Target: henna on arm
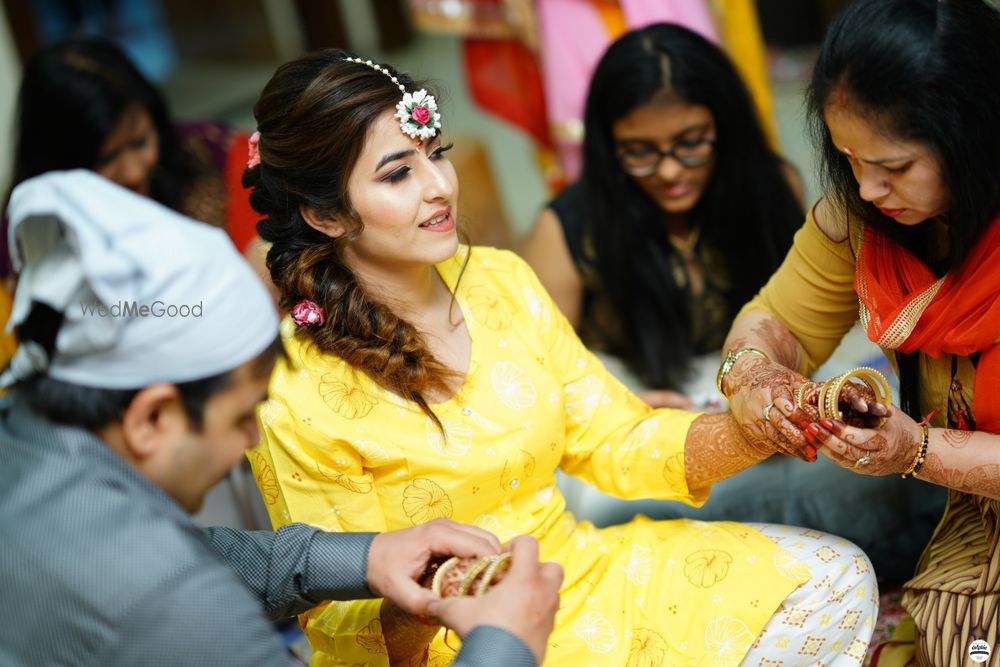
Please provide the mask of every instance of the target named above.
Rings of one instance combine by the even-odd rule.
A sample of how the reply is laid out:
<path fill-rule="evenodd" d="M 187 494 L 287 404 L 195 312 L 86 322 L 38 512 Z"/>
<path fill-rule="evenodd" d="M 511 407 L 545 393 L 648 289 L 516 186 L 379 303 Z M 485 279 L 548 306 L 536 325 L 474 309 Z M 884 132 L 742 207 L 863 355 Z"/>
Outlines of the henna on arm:
<path fill-rule="evenodd" d="M 801 362 L 801 348 L 797 340 L 788 328 L 774 316 L 764 311 L 750 311 L 736 318 L 722 350 L 737 350 L 747 347 L 752 347 L 765 352 L 771 361 L 791 369 L 797 369 Z"/>
<path fill-rule="evenodd" d="M 982 431 L 967 431 L 935 428 L 930 430 L 928 451 L 924 464 L 915 476 L 920 479 L 963 492 L 1000 500 L 1000 436 Z"/>
<path fill-rule="evenodd" d="M 751 328 L 752 335 L 756 336 L 766 347 L 774 352 L 773 359 L 791 369 L 797 369 L 801 360 L 801 352 L 799 343 L 792 333 L 778 320 L 773 317 L 766 317 L 755 326 Z"/>
<path fill-rule="evenodd" d="M 701 488 L 733 475 L 775 454 L 775 447 L 769 443 L 746 436 L 729 413 L 703 415 L 694 421 L 687 434 L 685 445 L 685 470 L 689 489 Z"/>
<path fill-rule="evenodd" d="M 387 599 L 382 602 L 380 613 L 380 620 L 390 665 L 409 665 L 414 658 L 421 656 L 426 652 L 428 646 L 440 629 L 440 625 L 426 625 L 420 622 L 416 618 Z"/>

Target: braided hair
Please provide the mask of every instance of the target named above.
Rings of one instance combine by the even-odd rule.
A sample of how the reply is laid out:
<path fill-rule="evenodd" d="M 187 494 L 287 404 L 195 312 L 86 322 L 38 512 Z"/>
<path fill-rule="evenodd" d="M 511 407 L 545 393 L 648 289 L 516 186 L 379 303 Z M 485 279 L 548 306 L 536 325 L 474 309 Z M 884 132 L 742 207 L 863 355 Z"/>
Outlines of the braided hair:
<path fill-rule="evenodd" d="M 439 428 L 443 427 L 424 398 L 430 392 L 448 390 L 448 380 L 456 375 L 433 355 L 416 328 L 369 294 L 342 257 L 342 249 L 360 234 L 363 226 L 348 197 L 348 181 L 371 127 L 382 113 L 393 108 L 400 99 L 399 87 L 388 76 L 365 65 L 346 60 L 354 55 L 339 49 L 321 50 L 280 66 L 253 107 L 258 129 L 260 162 L 244 171 L 243 184 L 253 188 L 249 201 L 254 209 L 265 216 L 256 226 L 260 237 L 271 244 L 265 260 L 273 282 L 280 291 L 282 308 L 289 309 L 302 300 L 311 300 L 322 308 L 326 319 L 319 327 L 301 327 L 295 335 L 309 338 L 320 351 L 338 356 L 354 368 L 363 371 L 380 386 L 416 404 Z M 334 239 L 308 225 L 300 209 L 307 208 L 324 218 L 339 217 L 348 227 L 346 234 Z M 393 70 L 391 74 L 410 90 L 416 87 L 409 77 Z"/>

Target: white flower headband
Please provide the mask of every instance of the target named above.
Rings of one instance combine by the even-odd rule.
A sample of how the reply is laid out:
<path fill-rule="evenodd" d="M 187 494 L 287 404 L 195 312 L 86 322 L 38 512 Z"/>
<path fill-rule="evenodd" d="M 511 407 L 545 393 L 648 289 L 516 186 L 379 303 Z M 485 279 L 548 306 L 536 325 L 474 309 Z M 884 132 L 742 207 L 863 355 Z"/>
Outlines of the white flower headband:
<path fill-rule="evenodd" d="M 420 140 L 433 138 L 441 127 L 441 117 L 437 110 L 436 99 L 423 88 L 411 94 L 387 68 L 371 61 L 358 58 L 349 58 L 345 60 L 367 66 L 388 76 L 403 94 L 403 98 L 396 106 L 396 112 L 395 116 L 399 119 L 401 131 L 412 138 Z"/>

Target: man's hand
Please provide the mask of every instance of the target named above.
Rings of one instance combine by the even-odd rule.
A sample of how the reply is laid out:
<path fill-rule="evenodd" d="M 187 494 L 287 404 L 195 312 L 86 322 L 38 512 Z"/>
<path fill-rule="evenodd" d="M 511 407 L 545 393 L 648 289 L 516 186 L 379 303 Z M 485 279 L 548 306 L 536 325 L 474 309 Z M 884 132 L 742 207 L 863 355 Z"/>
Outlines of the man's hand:
<path fill-rule="evenodd" d="M 381 533 L 374 538 L 369 551 L 367 571 L 369 589 L 377 596 L 387 598 L 410 614 L 426 614 L 428 604 L 438 599 L 436 595 L 418 583 L 432 558 L 439 556 L 481 557 L 499 554 L 503 550 L 498 540 L 493 534 L 470 525 L 461 524 L 444 519 L 439 519 L 413 528 Z"/>
<path fill-rule="evenodd" d="M 495 626 L 508 631 L 524 642 L 537 658 L 538 664 L 542 664 L 548 638 L 553 628 L 555 615 L 559 607 L 559 591 L 563 578 L 562 566 L 551 562 L 538 562 L 538 543 L 533 537 L 521 536 L 511 542 L 512 561 L 510 570 L 504 579 L 487 593 L 478 597 L 452 597 L 433 602 L 427 612 L 463 637 L 475 627 L 483 625 Z"/>

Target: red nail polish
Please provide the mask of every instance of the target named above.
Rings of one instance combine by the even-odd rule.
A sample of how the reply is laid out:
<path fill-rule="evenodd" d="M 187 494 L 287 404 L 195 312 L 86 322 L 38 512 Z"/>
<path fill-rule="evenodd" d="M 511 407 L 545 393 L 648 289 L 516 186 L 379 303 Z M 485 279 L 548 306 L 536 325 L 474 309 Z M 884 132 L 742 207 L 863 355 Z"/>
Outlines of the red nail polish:
<path fill-rule="evenodd" d="M 808 455 L 813 459 L 815 459 L 817 451 L 816 448 L 811 445 L 806 445 L 805 450 Z"/>
<path fill-rule="evenodd" d="M 821 434 L 820 428 L 814 423 L 810 423 L 807 428 L 807 432 L 815 437 L 819 437 Z"/>
<path fill-rule="evenodd" d="M 819 423 L 825 428 L 830 431 L 834 430 L 835 426 L 833 421 L 829 419 L 822 419 Z"/>
<path fill-rule="evenodd" d="M 799 429 L 803 431 L 807 430 L 809 426 L 809 422 L 807 421 L 801 421 L 799 424 Z"/>

